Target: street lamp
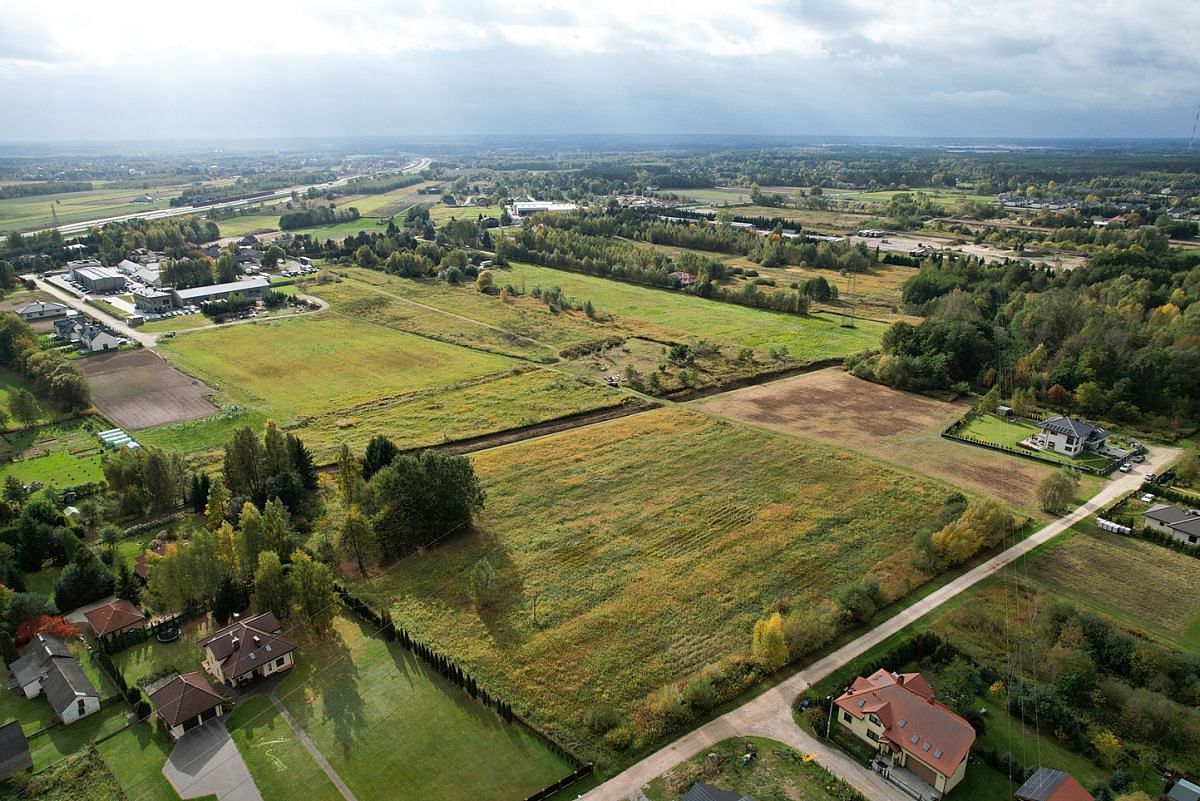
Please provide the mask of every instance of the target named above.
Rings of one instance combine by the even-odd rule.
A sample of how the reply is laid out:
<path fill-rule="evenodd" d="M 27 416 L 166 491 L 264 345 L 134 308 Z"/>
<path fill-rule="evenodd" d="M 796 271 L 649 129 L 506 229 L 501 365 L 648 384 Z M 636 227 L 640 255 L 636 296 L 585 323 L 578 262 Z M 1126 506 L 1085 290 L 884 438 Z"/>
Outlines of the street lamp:
<path fill-rule="evenodd" d="M 829 703 L 829 713 L 827 723 L 827 727 L 826 740 L 830 739 L 831 731 L 831 726 L 834 707 L 833 700 L 833 695 L 828 695 L 825 700 Z"/>

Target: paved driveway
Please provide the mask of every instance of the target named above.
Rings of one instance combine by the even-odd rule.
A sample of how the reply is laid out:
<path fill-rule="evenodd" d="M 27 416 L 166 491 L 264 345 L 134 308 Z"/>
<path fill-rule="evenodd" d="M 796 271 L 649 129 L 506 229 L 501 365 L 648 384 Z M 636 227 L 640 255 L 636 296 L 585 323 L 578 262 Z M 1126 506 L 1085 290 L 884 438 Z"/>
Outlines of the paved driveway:
<path fill-rule="evenodd" d="M 214 719 L 184 735 L 178 742 L 163 768 L 163 772 L 182 799 L 216 794 L 220 801 L 264 801 L 222 720 Z"/>

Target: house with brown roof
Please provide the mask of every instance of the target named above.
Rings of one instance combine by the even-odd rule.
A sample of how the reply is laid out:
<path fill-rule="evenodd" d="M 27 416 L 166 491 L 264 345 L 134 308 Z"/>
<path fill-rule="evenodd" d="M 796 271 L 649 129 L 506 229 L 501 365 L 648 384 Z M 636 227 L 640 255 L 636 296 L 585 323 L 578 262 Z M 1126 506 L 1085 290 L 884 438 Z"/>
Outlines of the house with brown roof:
<path fill-rule="evenodd" d="M 267 612 L 243 620 L 239 619 L 198 643 L 205 653 L 203 667 L 219 681 L 234 686 L 239 686 L 260 677 L 265 677 L 290 669 L 294 664 L 296 645 L 282 634 L 282 627 L 273 612 Z"/>
<path fill-rule="evenodd" d="M 134 570 L 143 581 L 147 581 L 149 573 L 149 555 L 153 554 L 160 557 L 164 556 L 173 549 L 175 543 L 163 542 L 144 551 L 135 558 Z"/>
<path fill-rule="evenodd" d="M 966 720 L 935 700 L 933 688 L 920 673 L 897 674 L 882 669 L 867 678 L 858 677 L 844 694 L 835 700 L 838 723 L 853 735 L 876 749 L 885 770 L 907 771 L 942 796 L 960 783 L 964 777 L 968 754 L 976 736 L 974 729 Z"/>
<path fill-rule="evenodd" d="M 106 605 L 88 611 L 83 614 L 97 637 L 101 637 L 123 631 L 139 628 L 146 628 L 146 616 L 128 600 L 118 599 Z"/>
<path fill-rule="evenodd" d="M 209 720 L 220 716 L 223 712 L 224 698 L 212 688 L 198 671 L 175 676 L 149 693 L 149 697 L 159 718 L 166 724 L 173 739 L 177 739 L 185 733 Z"/>
<path fill-rule="evenodd" d="M 1094 801 L 1094 797 L 1070 774 L 1062 771 L 1041 767 L 1016 791 L 1014 798 L 1018 801 Z"/>

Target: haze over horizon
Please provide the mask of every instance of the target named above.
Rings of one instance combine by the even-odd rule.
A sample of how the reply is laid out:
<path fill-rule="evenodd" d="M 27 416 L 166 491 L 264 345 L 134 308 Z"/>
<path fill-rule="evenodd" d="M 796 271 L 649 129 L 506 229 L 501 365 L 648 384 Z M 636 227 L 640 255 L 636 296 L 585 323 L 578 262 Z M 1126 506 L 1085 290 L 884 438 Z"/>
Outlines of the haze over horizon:
<path fill-rule="evenodd" d="M 985 6 L 960 0 L 914 0 L 879 6 L 859 0 L 823 3 L 758 0 L 736 4 L 702 0 L 683 7 L 623 0 L 595 6 L 562 2 L 499 2 L 480 8 L 461 0 L 397 4 L 368 0 L 349 11 L 328 0 L 240 3 L 218 0 L 197 8 L 133 0 L 101 5 L 72 1 L 37 7 L 0 0 L 0 95 L 6 112 L 2 141 L 68 141 L 540 133 L 717 134 L 1020 138 L 1188 138 L 1200 96 L 1200 53 L 1188 39 L 1200 26 L 1200 5 L 1168 0 L 1143 4 L 1017 1 Z"/>

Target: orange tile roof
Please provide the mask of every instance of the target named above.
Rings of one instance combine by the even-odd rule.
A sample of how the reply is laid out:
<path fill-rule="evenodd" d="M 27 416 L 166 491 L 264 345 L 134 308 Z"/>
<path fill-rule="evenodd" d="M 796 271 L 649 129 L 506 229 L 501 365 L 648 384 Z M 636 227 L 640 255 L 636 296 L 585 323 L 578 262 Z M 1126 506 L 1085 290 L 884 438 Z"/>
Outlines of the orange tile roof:
<path fill-rule="evenodd" d="M 975 740 L 975 731 L 967 721 L 934 699 L 934 690 L 920 673 L 896 674 L 881 669 L 868 678 L 857 677 L 849 690 L 833 703 L 859 720 L 873 712 L 885 728 L 881 739 L 894 751 L 901 750 L 947 776 L 951 775 L 966 756 Z"/>
<path fill-rule="evenodd" d="M 84 613 L 86 619 L 97 636 L 104 636 L 144 622 L 147 617 L 128 600 L 121 599 Z"/>

